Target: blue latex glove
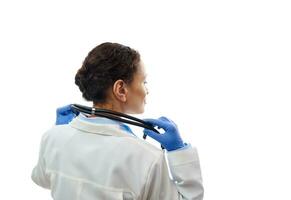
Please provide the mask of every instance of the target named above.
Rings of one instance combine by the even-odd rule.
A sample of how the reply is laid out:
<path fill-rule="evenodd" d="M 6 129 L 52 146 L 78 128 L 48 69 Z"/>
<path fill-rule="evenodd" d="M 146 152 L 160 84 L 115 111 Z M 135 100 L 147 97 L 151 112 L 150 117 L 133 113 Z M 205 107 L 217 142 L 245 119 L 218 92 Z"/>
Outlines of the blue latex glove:
<path fill-rule="evenodd" d="M 70 104 L 62 107 L 57 108 L 56 113 L 56 125 L 68 124 L 75 116 L 76 118 L 76 114 L 72 111 L 71 106 Z"/>
<path fill-rule="evenodd" d="M 158 128 L 162 128 L 165 132 L 161 134 L 159 134 L 153 131 L 148 129 L 144 129 L 144 133 L 160 143 L 166 150 L 171 151 L 184 147 L 185 145 L 180 135 L 176 124 L 171 120 L 165 117 L 161 117 L 158 119 L 145 119 L 143 120 L 154 126 L 158 126 Z"/>

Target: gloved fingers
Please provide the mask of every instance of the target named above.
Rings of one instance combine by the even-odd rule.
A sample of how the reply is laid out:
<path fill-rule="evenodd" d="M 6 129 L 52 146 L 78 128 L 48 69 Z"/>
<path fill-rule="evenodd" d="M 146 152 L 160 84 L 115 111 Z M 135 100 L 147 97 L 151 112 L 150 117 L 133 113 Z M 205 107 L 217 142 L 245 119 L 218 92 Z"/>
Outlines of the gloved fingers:
<path fill-rule="evenodd" d="M 166 117 L 162 116 L 163 117 L 158 118 L 166 122 L 168 122 L 176 126 L 177 128 L 177 124 L 175 122 L 170 119 Z"/>
<path fill-rule="evenodd" d="M 75 114 L 73 113 L 68 113 L 70 114 L 62 115 L 58 115 L 56 119 L 56 123 L 54 124 L 58 125 L 67 124 L 72 121 L 75 116 Z"/>
<path fill-rule="evenodd" d="M 161 135 L 155 132 L 148 129 L 144 129 L 143 132 L 146 136 L 147 135 L 152 138 L 159 142 L 161 138 Z"/>
<path fill-rule="evenodd" d="M 163 116 L 159 118 L 159 119 L 172 123 L 176 125 L 174 121 L 169 118 Z"/>
<path fill-rule="evenodd" d="M 158 126 L 160 128 L 167 129 L 168 125 L 168 123 L 162 120 L 156 119 L 143 119 L 144 121 L 149 123 L 150 124 L 154 126 Z"/>
<path fill-rule="evenodd" d="M 57 108 L 57 113 L 61 114 L 65 114 L 71 112 L 71 105 L 67 105 L 62 107 Z"/>

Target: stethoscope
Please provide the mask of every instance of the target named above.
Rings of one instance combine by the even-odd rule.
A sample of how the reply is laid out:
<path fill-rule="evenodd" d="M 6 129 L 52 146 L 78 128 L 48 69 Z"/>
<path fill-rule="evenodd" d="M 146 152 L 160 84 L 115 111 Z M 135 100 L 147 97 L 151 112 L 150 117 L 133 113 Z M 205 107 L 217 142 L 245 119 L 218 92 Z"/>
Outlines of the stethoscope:
<path fill-rule="evenodd" d="M 97 108 L 84 106 L 84 105 L 75 104 L 71 104 L 72 111 L 77 115 L 81 112 L 81 113 L 103 117 L 113 120 L 119 121 L 125 123 L 133 125 L 152 130 L 158 134 L 160 134 L 161 133 L 157 130 L 150 124 L 138 118 L 122 113 L 106 109 Z M 146 139 L 147 134 L 144 134 L 142 139 Z M 161 144 L 161 148 L 164 149 L 164 148 Z"/>

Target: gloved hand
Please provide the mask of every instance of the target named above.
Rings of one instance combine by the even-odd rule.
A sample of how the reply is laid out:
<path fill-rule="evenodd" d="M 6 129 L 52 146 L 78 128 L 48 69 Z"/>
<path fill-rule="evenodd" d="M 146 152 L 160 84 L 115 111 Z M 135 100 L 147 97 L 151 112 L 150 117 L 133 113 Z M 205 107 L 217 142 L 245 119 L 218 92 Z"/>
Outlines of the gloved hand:
<path fill-rule="evenodd" d="M 144 129 L 144 133 L 160 143 L 166 150 L 170 151 L 178 149 L 184 147 L 185 145 L 180 135 L 176 124 L 171 120 L 165 117 L 161 117 L 158 119 L 144 119 L 144 121 L 154 126 L 158 126 L 158 128 L 160 128 L 164 129 L 165 133 L 159 134 L 153 131 L 148 129 Z"/>
<path fill-rule="evenodd" d="M 62 107 L 57 108 L 56 113 L 56 125 L 68 124 L 75 116 L 76 118 L 76 115 L 71 108 L 71 105 L 70 104 Z"/>

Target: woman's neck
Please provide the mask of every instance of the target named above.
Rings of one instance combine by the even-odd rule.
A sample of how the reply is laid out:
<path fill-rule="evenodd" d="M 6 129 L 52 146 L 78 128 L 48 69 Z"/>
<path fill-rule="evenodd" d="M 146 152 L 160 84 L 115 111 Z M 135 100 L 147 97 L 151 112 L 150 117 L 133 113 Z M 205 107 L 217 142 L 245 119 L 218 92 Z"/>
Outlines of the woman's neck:
<path fill-rule="evenodd" d="M 103 104 L 99 103 L 94 103 L 93 106 L 95 108 L 105 109 L 114 111 L 123 113 L 123 111 L 120 107 L 120 106 L 117 105 L 112 103 L 101 103 Z M 96 117 L 96 115 L 91 115 L 88 117 Z"/>

